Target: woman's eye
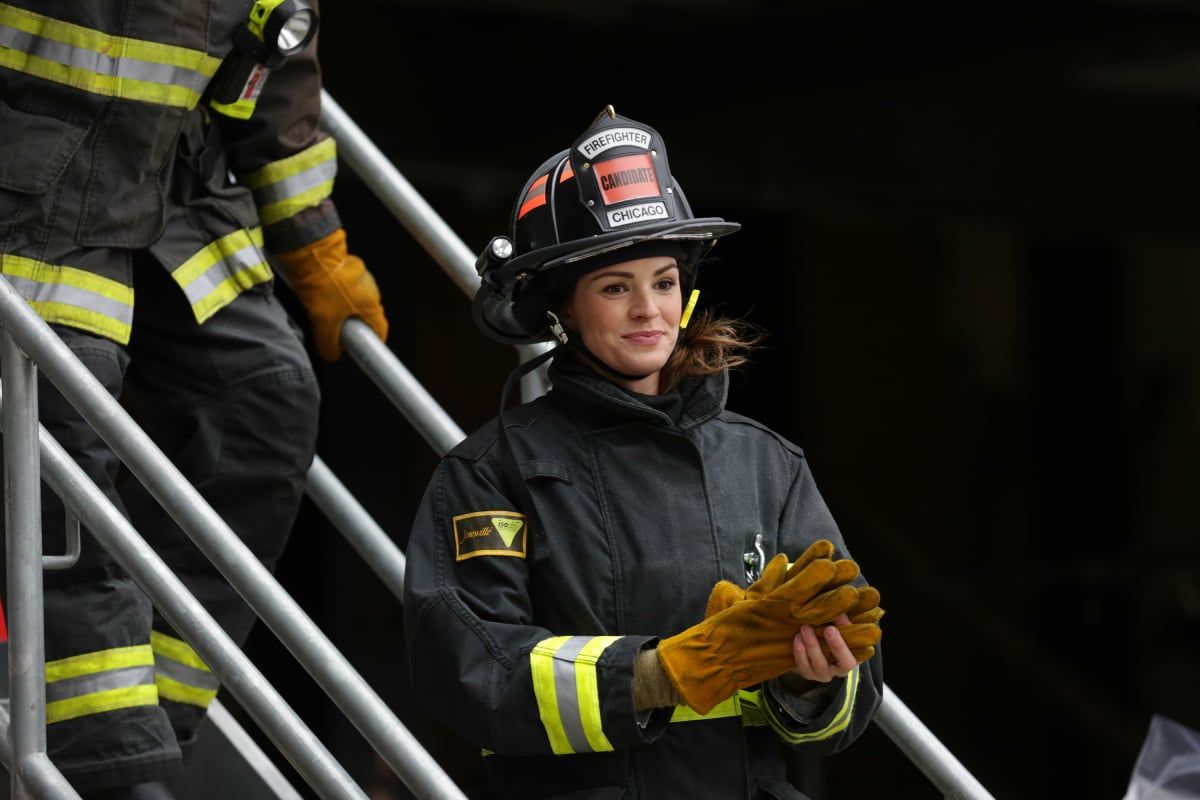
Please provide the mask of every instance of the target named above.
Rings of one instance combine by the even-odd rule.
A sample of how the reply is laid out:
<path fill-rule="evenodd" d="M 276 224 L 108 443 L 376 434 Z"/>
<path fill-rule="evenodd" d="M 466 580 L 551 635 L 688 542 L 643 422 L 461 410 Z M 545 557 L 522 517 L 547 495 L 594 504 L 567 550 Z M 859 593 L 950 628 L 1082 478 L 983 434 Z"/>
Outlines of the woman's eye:
<path fill-rule="evenodd" d="M 657 288 L 661 291 L 668 291 L 676 285 L 676 281 L 674 279 L 667 278 L 660 280 L 657 284 Z"/>

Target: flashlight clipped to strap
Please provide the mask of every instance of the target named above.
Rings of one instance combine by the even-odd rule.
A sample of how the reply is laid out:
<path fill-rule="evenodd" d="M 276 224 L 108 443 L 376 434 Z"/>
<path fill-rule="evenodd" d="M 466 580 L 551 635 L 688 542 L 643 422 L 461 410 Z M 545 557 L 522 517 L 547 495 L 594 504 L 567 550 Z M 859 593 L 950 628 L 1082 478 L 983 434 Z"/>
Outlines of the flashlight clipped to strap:
<path fill-rule="evenodd" d="M 304 50 L 316 35 L 319 22 L 318 15 L 306 0 L 257 0 L 245 26 L 237 29 L 234 35 L 234 50 L 223 61 L 213 80 L 210 104 L 217 112 L 239 119 L 247 119 L 252 115 L 258 98 L 270 71 L 281 67 L 288 58 Z"/>

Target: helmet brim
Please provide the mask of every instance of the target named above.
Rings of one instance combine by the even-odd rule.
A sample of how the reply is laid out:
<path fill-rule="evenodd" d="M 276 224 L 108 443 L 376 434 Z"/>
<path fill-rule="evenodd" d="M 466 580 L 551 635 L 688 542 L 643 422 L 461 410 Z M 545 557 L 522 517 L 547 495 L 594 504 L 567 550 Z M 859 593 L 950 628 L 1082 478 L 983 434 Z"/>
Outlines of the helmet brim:
<path fill-rule="evenodd" d="M 597 235 L 583 241 L 577 240 L 541 248 L 519 256 L 506 263 L 482 282 L 473 299 L 473 315 L 476 324 L 483 333 L 497 342 L 516 345 L 543 342 L 553 338 L 544 319 L 537 320 L 536 329 L 518 319 L 514 306 L 514 298 L 503 293 L 499 287 L 517 285 L 541 273 L 566 267 L 583 267 L 587 260 L 651 241 L 670 241 L 680 243 L 691 255 L 685 266 L 694 267 L 720 238 L 740 230 L 741 225 L 718 218 L 701 218 L 684 221 L 642 226 L 636 232 L 620 231 Z"/>

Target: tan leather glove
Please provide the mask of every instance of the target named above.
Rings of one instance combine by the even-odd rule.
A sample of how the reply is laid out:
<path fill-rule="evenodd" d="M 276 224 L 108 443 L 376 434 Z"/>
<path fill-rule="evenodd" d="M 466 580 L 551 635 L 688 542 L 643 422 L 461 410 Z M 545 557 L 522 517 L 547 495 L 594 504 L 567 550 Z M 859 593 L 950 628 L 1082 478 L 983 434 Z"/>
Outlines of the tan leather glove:
<path fill-rule="evenodd" d="M 777 676 L 794 668 L 793 638 L 803 625 L 818 625 L 829 622 L 855 606 L 858 601 L 858 590 L 849 584 L 826 589 L 839 567 L 829 558 L 813 561 L 764 596 L 739 602 L 682 632 L 659 642 L 657 649 L 663 669 L 685 703 L 699 713 L 704 714 L 737 691 Z"/>
<path fill-rule="evenodd" d="M 706 617 L 719 613 L 737 602 L 764 596 L 772 591 L 790 576 L 796 574 L 818 558 L 830 559 L 835 549 L 830 541 L 823 539 L 815 542 L 788 568 L 786 554 L 779 553 L 770 561 L 759 579 L 745 589 L 729 581 L 718 582 L 711 592 L 706 611 Z M 874 655 L 874 647 L 881 639 L 881 630 L 877 624 L 884 612 L 879 606 L 879 591 L 873 587 L 859 587 L 859 602 L 848 612 L 851 625 L 836 626 L 859 664 Z M 830 589 L 853 580 L 860 574 L 859 566 L 851 559 L 841 559 L 834 562 L 839 568 L 826 588 Z M 828 659 L 833 658 L 822 633 L 823 625 L 815 626 L 822 649 Z"/>
<path fill-rule="evenodd" d="M 347 251 L 345 229 L 340 229 L 304 247 L 276 256 L 286 267 L 290 285 L 308 314 L 318 355 L 326 361 L 336 361 L 343 353 L 340 336 L 343 323 L 350 317 L 359 317 L 385 342 L 388 334 L 388 322 L 385 316 L 377 283 L 361 259 Z"/>
<path fill-rule="evenodd" d="M 885 612 L 879 605 L 880 596 L 878 590 L 870 586 L 858 588 L 859 596 L 858 602 L 847 613 L 851 624 L 835 626 L 850 649 L 856 660 L 860 664 L 873 656 L 875 652 L 875 646 L 881 639 L 881 629 L 879 622 Z M 827 659 L 833 661 L 833 656 L 824 638 L 822 629 L 828 626 L 817 626 L 817 633 L 821 648 Z"/>

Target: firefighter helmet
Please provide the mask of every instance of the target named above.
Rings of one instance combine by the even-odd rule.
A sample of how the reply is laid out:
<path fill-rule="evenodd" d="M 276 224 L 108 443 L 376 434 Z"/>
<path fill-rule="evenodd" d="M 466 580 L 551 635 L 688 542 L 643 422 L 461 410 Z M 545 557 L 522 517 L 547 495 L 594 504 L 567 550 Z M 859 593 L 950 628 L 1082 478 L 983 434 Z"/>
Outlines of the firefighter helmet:
<path fill-rule="evenodd" d="M 741 225 L 714 217 L 696 218 L 670 170 L 662 137 L 654 128 L 616 114 L 611 105 L 606 107 L 572 146 L 542 163 L 522 188 L 510 217 L 509 235 L 493 237 L 475 262 L 482 281 L 473 301 L 473 317 L 484 335 L 507 344 L 529 344 L 552 339 L 546 313 L 562 296 L 560 292 L 582 274 L 610 263 L 666 253 L 676 256 L 683 271 L 690 276 L 719 238 L 738 230 Z"/>

